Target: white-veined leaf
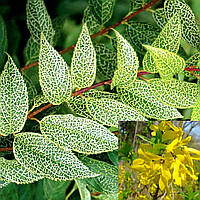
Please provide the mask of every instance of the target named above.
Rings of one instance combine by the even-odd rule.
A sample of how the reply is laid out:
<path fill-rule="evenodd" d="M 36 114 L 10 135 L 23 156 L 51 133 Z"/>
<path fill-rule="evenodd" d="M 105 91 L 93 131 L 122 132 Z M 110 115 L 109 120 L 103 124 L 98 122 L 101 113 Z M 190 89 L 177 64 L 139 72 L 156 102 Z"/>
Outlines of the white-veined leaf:
<path fill-rule="evenodd" d="M 76 184 L 78 188 L 81 199 L 82 200 L 91 200 L 91 196 L 89 191 L 86 187 L 86 184 L 83 183 L 79 180 L 77 180 L 75 179 Z"/>
<path fill-rule="evenodd" d="M 14 155 L 16 159 L 21 165 L 35 174 L 43 176 L 52 180 L 61 181 L 77 179 L 81 179 L 91 177 L 98 175 L 92 172 L 68 149 L 62 150 L 58 148 L 58 147 L 47 140 L 45 138 L 42 134 L 28 132 L 26 133 L 21 133 L 16 136 L 13 145 L 14 143 L 13 149 Z"/>
<path fill-rule="evenodd" d="M 8 185 L 10 182 L 5 181 L 1 180 L 0 181 L 0 189 Z"/>
<path fill-rule="evenodd" d="M 116 192 L 117 193 L 107 194 L 101 194 L 97 197 L 99 197 L 99 200 L 112 200 L 110 199 L 114 200 L 118 200 L 118 193 Z"/>
<path fill-rule="evenodd" d="M 149 80 L 148 84 L 151 92 L 154 95 L 162 102 L 167 105 L 169 105 L 174 107 L 183 109 L 184 108 L 188 108 L 193 107 L 199 95 L 198 88 L 197 84 L 183 81 L 181 81 L 174 79 L 168 80 L 164 80 L 157 78 L 158 79 L 153 79 Z"/>
<path fill-rule="evenodd" d="M 118 140 L 116 136 L 106 128 L 102 125 L 96 122 L 89 119 L 79 117 L 75 117 L 70 114 L 66 115 L 51 115 L 43 118 L 40 125 L 41 132 L 51 141 L 56 144 L 65 149 L 65 148 L 70 149 L 77 152 L 87 154 L 96 154 L 113 150 L 118 149 Z"/>
<path fill-rule="evenodd" d="M 200 121 L 200 96 L 196 98 L 198 99 L 197 100 L 193 107 L 191 119 L 191 121 Z"/>
<path fill-rule="evenodd" d="M 119 124 L 117 123 L 120 121 L 145 121 L 146 119 L 135 109 L 131 107 L 116 100 L 111 99 L 107 98 L 102 98 L 98 99 L 94 98 L 88 98 L 86 99 L 87 105 L 87 109 L 89 112 L 91 116 L 93 116 L 94 119 L 105 125 L 114 127 L 118 127 Z"/>
<path fill-rule="evenodd" d="M 146 4 L 152 1 L 150 0 L 130 0 L 130 4 L 129 8 L 130 6 L 130 11 L 134 12 L 138 10 L 144 6 Z"/>
<path fill-rule="evenodd" d="M 84 23 L 82 24 L 86 23 L 88 28 L 89 32 L 91 35 L 98 32 L 99 31 L 101 27 L 100 25 L 92 13 L 89 7 L 87 7 L 84 11 L 82 23 Z"/>
<path fill-rule="evenodd" d="M 51 43 L 53 42 L 53 39 L 55 32 L 53 29 L 53 26 L 49 15 L 47 11 L 43 0 L 27 0 L 26 10 L 27 14 L 27 25 L 32 37 L 35 42 L 39 44 L 40 42 L 40 36 L 42 32 L 47 39 L 48 42 Z"/>
<path fill-rule="evenodd" d="M 138 80 L 125 87 L 123 87 L 117 88 L 118 92 L 121 97 L 122 102 L 123 102 L 134 108 L 135 108 L 143 115 L 149 118 L 157 119 L 162 120 L 174 119 L 178 118 L 182 118 L 182 116 L 178 111 L 178 110 L 172 107 L 165 105 L 158 100 L 150 91 L 148 84 L 143 81 Z"/>
<path fill-rule="evenodd" d="M 159 48 L 167 50 L 171 52 L 177 53 L 179 49 L 181 38 L 181 25 L 179 13 L 177 13 L 172 16 L 164 27 L 161 32 L 151 46 L 157 48 Z M 154 73 L 159 72 L 159 68 L 155 66 L 157 65 L 156 64 L 150 52 L 147 52 L 144 57 L 143 62 L 143 66 L 144 70 Z"/>
<path fill-rule="evenodd" d="M 86 100 L 80 96 L 72 96 L 67 102 L 69 108 L 76 114 L 83 117 L 91 119 L 92 117 L 88 111 L 86 105 Z M 88 98 L 86 97 L 103 98 L 107 98 L 119 100 L 120 99 L 118 95 L 116 93 L 112 93 L 98 90 L 92 89 L 88 91 L 83 93 L 82 96 Z"/>
<path fill-rule="evenodd" d="M 80 158 L 83 163 L 94 173 L 96 173 L 100 175 L 94 178 L 100 183 L 102 190 L 103 188 L 103 193 L 114 193 L 118 192 L 118 167 L 115 166 L 102 161 L 101 161 L 86 157 L 82 158 Z"/>
<path fill-rule="evenodd" d="M 73 54 L 71 66 L 72 82 L 73 80 L 73 87 L 80 88 L 90 87 L 93 83 L 95 79 L 96 73 L 96 55 L 95 50 L 92 43 L 86 24 L 84 24 L 82 30 L 75 47 Z"/>
<path fill-rule="evenodd" d="M 115 4 L 115 0 L 89 0 L 88 2 L 90 10 L 101 25 L 105 24 L 112 16 L 113 10 Z"/>
<path fill-rule="evenodd" d="M 29 111 L 29 112 L 42 105 L 43 104 L 44 104 L 48 103 L 48 99 L 42 94 L 38 94 L 40 95 L 36 95 L 33 100 L 33 106 L 32 107 Z"/>
<path fill-rule="evenodd" d="M 152 16 L 154 20 L 160 28 L 162 28 L 166 25 L 168 20 L 167 21 L 167 16 L 166 16 L 164 8 L 159 8 L 155 10 L 156 11 L 152 13 Z"/>
<path fill-rule="evenodd" d="M 0 158 L 0 179 L 9 182 L 13 182 L 19 184 L 26 184 L 31 183 L 38 180 L 43 178 L 43 176 L 37 175 L 32 173 L 26 169 L 19 163 L 15 160 L 6 160 L 5 158 L 1 157 Z"/>
<path fill-rule="evenodd" d="M 179 12 L 180 14 L 181 23 L 182 31 L 182 36 L 184 40 L 185 40 L 191 45 L 196 48 L 200 48 L 200 31 L 198 26 L 196 22 L 195 16 L 191 9 L 184 1 L 185 0 L 166 0 L 164 6 L 165 12 L 168 19 L 176 13 Z"/>
<path fill-rule="evenodd" d="M 161 78 L 166 79 L 172 79 L 175 74 L 182 72 L 185 68 L 185 60 L 176 54 L 172 52 L 163 49 L 152 47 L 153 46 L 144 45 L 145 48 L 149 51 L 152 56 L 155 63 L 156 68 L 157 68 Z"/>
<path fill-rule="evenodd" d="M 4 71 L 2 73 L 0 77 L 0 134 L 5 136 L 11 134 L 21 131 L 25 123 L 27 117 L 28 111 L 28 95 L 26 86 L 22 76 L 16 66 L 11 57 L 8 54 L 8 60 L 5 65 Z"/>
<path fill-rule="evenodd" d="M 51 104 L 58 105 L 65 101 L 66 100 L 71 96 L 72 90 L 70 73 L 67 64 L 61 56 L 48 42 L 45 38 L 43 34 L 41 34 L 40 54 L 39 57 L 39 72 L 40 84 L 44 95 L 48 100 Z"/>
<path fill-rule="evenodd" d="M 131 81 L 135 80 L 137 78 L 137 74 L 139 65 L 139 62 L 136 53 L 132 47 L 128 42 L 128 41 L 121 36 L 116 30 L 115 32 L 117 39 L 117 69 L 114 74 L 111 85 L 111 89 L 119 85 L 124 85 Z"/>

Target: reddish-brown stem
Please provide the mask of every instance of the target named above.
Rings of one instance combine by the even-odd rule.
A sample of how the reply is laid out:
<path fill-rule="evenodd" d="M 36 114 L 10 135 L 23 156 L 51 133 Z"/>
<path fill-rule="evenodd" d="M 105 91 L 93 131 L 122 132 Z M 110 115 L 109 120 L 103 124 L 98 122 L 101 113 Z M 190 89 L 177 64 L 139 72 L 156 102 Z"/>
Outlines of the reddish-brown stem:
<path fill-rule="evenodd" d="M 145 10 L 149 8 L 153 5 L 157 3 L 160 0 L 153 0 L 153 1 L 145 5 L 141 8 L 135 12 L 129 15 L 118 22 L 108 27 L 103 29 L 96 33 L 92 35 L 91 36 L 92 39 L 97 37 L 106 33 L 112 29 L 115 28 L 125 22 L 129 20 L 138 14 Z M 59 52 L 61 54 L 63 54 L 67 52 L 75 47 L 75 44 L 71 45 L 71 46 L 66 48 Z M 38 64 L 38 62 L 35 62 L 21 68 L 20 70 L 22 71 L 26 69 L 30 68 Z"/>
<path fill-rule="evenodd" d="M 3 148 L 0 148 L 0 152 L 12 151 L 13 149 L 13 147 L 7 147 Z"/>
<path fill-rule="evenodd" d="M 186 68 L 183 70 L 188 71 L 200 71 L 200 69 L 196 68 L 193 68 L 196 66 L 191 66 Z"/>

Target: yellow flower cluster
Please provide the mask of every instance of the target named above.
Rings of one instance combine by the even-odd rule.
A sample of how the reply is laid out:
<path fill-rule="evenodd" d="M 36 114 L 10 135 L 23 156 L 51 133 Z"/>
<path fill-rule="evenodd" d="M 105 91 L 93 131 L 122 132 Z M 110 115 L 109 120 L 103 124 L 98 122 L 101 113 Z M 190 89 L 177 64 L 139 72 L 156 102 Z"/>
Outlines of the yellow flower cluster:
<path fill-rule="evenodd" d="M 162 149 L 159 154 L 155 149 L 156 146 L 151 144 L 141 144 L 138 151 L 139 158 L 134 160 L 131 167 L 135 170 L 139 172 L 137 177 L 140 181 L 140 184 L 146 185 L 150 185 L 152 188 L 156 186 L 164 193 L 165 192 L 171 194 L 169 183 L 174 183 L 175 185 L 182 186 L 189 181 L 198 179 L 197 174 L 194 170 L 193 160 L 200 160 L 200 151 L 194 149 L 187 146 L 191 139 L 191 135 L 183 139 L 183 131 L 180 124 L 179 128 L 175 126 L 170 122 L 163 121 L 157 125 L 151 125 L 150 128 L 152 131 L 152 136 L 156 136 L 157 132 L 160 131 L 162 132 Z"/>

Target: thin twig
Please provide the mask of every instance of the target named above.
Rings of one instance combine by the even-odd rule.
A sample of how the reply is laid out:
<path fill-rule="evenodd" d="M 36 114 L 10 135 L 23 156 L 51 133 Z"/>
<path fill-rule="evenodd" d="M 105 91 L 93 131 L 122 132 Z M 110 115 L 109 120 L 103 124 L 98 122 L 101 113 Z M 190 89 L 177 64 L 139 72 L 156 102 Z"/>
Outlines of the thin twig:
<path fill-rule="evenodd" d="M 92 35 L 91 36 L 92 40 L 93 39 L 108 32 L 112 29 L 115 28 L 125 22 L 131 19 L 138 14 L 145 10 L 149 8 L 153 5 L 155 4 L 160 0 L 153 0 L 153 1 L 145 5 L 141 8 L 135 12 L 129 15 L 118 22 L 108 27 L 103 29 L 96 33 Z M 35 62 L 21 68 L 20 70 L 22 71 L 26 69 L 28 69 L 32 67 L 37 65 L 38 63 L 39 62 Z M 61 54 L 63 54 L 67 52 L 75 47 L 75 44 L 71 45 L 71 46 L 66 48 L 59 52 Z"/>
<path fill-rule="evenodd" d="M 13 147 L 7 147 L 3 148 L 0 148 L 0 152 L 12 151 L 13 149 Z"/>

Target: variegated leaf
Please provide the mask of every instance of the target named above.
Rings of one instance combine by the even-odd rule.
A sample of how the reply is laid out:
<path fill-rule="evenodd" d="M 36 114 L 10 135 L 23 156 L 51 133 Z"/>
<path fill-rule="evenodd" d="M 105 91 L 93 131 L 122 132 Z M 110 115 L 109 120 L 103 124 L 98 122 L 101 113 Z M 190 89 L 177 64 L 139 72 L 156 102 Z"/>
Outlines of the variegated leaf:
<path fill-rule="evenodd" d="M 144 46 L 150 53 L 153 58 L 156 67 L 162 79 L 172 79 L 175 74 L 182 72 L 185 68 L 185 60 L 176 54 L 172 52 L 163 49 L 152 47 L 153 46 L 144 45 Z"/>
<path fill-rule="evenodd" d="M 108 126 L 117 127 L 119 126 L 118 122 L 121 121 L 145 121 L 146 119 L 135 109 L 127 105 L 115 100 L 106 98 L 102 98 L 98 99 L 94 98 L 88 98 L 86 99 L 87 105 L 87 109 L 93 118 L 103 124 Z"/>
<path fill-rule="evenodd" d="M 196 48 L 200 48 L 200 31 L 198 26 L 196 22 L 195 16 L 191 9 L 184 1 L 185 0 L 166 0 L 164 6 L 165 12 L 168 19 L 174 15 L 174 13 L 180 12 L 180 15 L 182 31 L 182 35 L 184 39 L 185 40 L 192 46 Z"/>
<path fill-rule="evenodd" d="M 133 46 L 136 51 L 142 53 L 140 54 L 145 54 L 145 49 L 142 45 L 142 44 L 151 45 L 157 37 L 159 35 L 160 29 L 150 24 L 143 22 L 137 22 L 133 20 L 129 20 L 127 24 L 126 29 L 125 35 L 130 44 Z"/>
<path fill-rule="evenodd" d="M 156 39 L 151 45 L 152 47 L 164 49 L 174 53 L 177 53 L 179 49 L 181 38 L 181 28 L 180 17 L 178 13 L 177 13 L 173 15 L 164 27 L 159 35 Z M 152 55 L 151 56 L 150 52 L 147 52 L 144 57 L 143 62 L 143 69 L 149 72 L 155 73 L 159 72 L 159 68 L 157 67 Z"/>
<path fill-rule="evenodd" d="M 197 100 L 193 107 L 191 119 L 191 121 L 200 121 L 200 96 L 196 98 L 198 99 Z"/>
<path fill-rule="evenodd" d="M 76 46 L 74 50 L 73 55 L 71 66 L 71 70 L 73 85 L 73 87 L 80 88 L 90 87 L 93 83 L 95 79 L 96 73 L 96 55 L 95 50 L 92 43 L 86 24 L 84 24 L 80 35 L 76 44 Z"/>
<path fill-rule="evenodd" d="M 87 154 L 96 154 L 100 153 L 114 150 L 118 148 L 118 140 L 116 136 L 105 127 L 92 120 L 78 117 L 74 117 L 73 115 L 69 114 L 67 115 L 51 115 L 43 118 L 40 125 L 41 132 L 51 141 L 56 144 L 65 149 L 65 148 L 70 149 L 77 152 Z"/>
<path fill-rule="evenodd" d="M 1 180 L 0 181 L 0 189 L 8 185 L 10 182 L 5 181 Z"/>
<path fill-rule="evenodd" d="M 99 24 L 103 25 L 104 24 L 112 17 L 113 9 L 115 4 L 115 0 L 90 0 L 88 1 L 89 7 L 91 11 L 94 15 L 97 20 L 98 20 Z"/>
<path fill-rule="evenodd" d="M 130 0 L 130 11 L 134 12 L 140 9 L 141 8 L 146 4 L 152 1 L 150 0 Z"/>
<path fill-rule="evenodd" d="M 166 25 L 168 20 L 167 21 L 167 16 L 166 16 L 164 8 L 159 8 L 155 10 L 156 11 L 152 13 L 152 16 L 154 20 L 160 28 L 162 28 Z"/>
<path fill-rule="evenodd" d="M 115 71 L 113 79 L 112 78 L 111 88 L 113 88 L 116 86 L 120 85 L 124 85 L 129 84 L 127 83 L 134 80 L 137 78 L 137 74 L 139 65 L 139 62 L 136 53 L 132 47 L 128 42 L 128 41 L 121 36 L 116 30 L 115 32 L 117 39 L 117 70 Z"/>
<path fill-rule="evenodd" d="M 25 123 L 27 117 L 28 111 L 28 96 L 27 89 L 22 76 L 16 66 L 11 57 L 8 54 L 8 60 L 5 65 L 4 71 L 2 73 L 0 77 L 0 134 L 5 136 L 11 134 L 21 131 Z"/>
<path fill-rule="evenodd" d="M 44 95 L 48 100 L 51 104 L 58 105 L 65 101 L 66 100 L 71 96 L 72 90 L 70 73 L 67 64 L 61 56 L 48 42 L 45 38 L 43 34 L 41 34 L 40 54 L 39 57 L 39 72 L 40 84 Z"/>
<path fill-rule="evenodd" d="M 174 107 L 183 109 L 184 108 L 188 108 L 192 107 L 195 103 L 198 96 L 199 96 L 198 87 L 196 83 L 191 83 L 183 81 L 175 80 L 177 79 L 165 80 L 160 79 L 156 78 L 158 79 L 153 79 L 149 80 L 148 84 L 151 92 L 163 103 Z"/>
<path fill-rule="evenodd" d="M 117 193 L 105 194 L 100 194 L 99 196 L 99 200 L 112 200 L 110 199 L 114 200 L 118 200 L 118 193 L 116 192 Z"/>
<path fill-rule="evenodd" d="M 1 157 L 0 158 L 0 179 L 9 182 L 13 182 L 19 184 L 26 184 L 31 183 L 38 180 L 43 178 L 43 176 L 39 175 L 39 176 L 32 173 L 26 169 L 19 163 L 15 160 L 6 160 L 5 158 Z"/>
<path fill-rule="evenodd" d="M 42 106 L 40 105 L 48 103 L 48 99 L 42 94 L 38 94 L 40 95 L 35 96 L 33 100 L 34 101 L 33 105 L 31 109 L 31 111 L 36 108 Z"/>
<path fill-rule="evenodd" d="M 86 157 L 82 158 L 80 158 L 83 163 L 94 173 L 96 173 L 100 175 L 94 178 L 99 182 L 99 184 L 103 190 L 103 193 L 114 193 L 118 192 L 118 167 L 115 166 L 102 161 L 101 161 Z"/>
<path fill-rule="evenodd" d="M 77 180 L 75 179 L 76 184 L 78 188 L 81 199 L 82 200 L 91 200 L 91 195 L 89 191 L 86 187 L 86 184 L 83 183 L 79 180 Z"/>
<path fill-rule="evenodd" d="M 41 134 L 28 132 L 26 133 L 20 133 L 15 137 L 13 149 L 16 160 L 24 167 L 34 173 L 38 175 L 43 176 L 52 180 L 61 181 L 86 178 L 96 176 L 98 175 L 90 171 L 88 167 L 87 167 L 68 149 L 62 150 L 58 148 L 58 147 L 47 140 Z"/>
<path fill-rule="evenodd" d="M 26 10 L 27 14 L 27 25 L 32 37 L 35 42 L 39 44 L 40 42 L 40 36 L 42 32 L 47 39 L 48 42 L 51 43 L 53 42 L 53 39 L 55 32 L 53 29 L 52 23 L 49 15 L 47 11 L 43 0 L 27 0 Z"/>
<path fill-rule="evenodd" d="M 87 118 L 92 119 L 92 117 L 88 111 L 86 105 L 86 100 L 80 96 L 72 96 L 67 102 L 68 105 L 71 110 L 76 114 L 83 117 Z M 83 93 L 82 95 L 87 98 L 87 97 L 102 98 L 108 98 L 112 99 L 119 100 L 119 96 L 117 94 L 103 91 L 92 89 L 88 91 Z"/>
<path fill-rule="evenodd" d="M 115 69 L 116 69 L 117 63 L 117 55 L 116 51 L 113 51 L 105 46 L 102 42 L 101 44 L 97 44 L 96 43 L 95 48 L 97 59 L 97 71 L 104 76 L 109 79 L 113 77 Z"/>
<path fill-rule="evenodd" d="M 138 80 L 125 87 L 121 87 L 117 88 L 117 89 L 122 101 L 132 107 L 137 109 L 143 115 L 149 118 L 164 120 L 174 119 L 178 118 L 182 118 L 182 115 L 175 108 L 165 105 L 158 100 L 150 91 L 148 84 L 143 81 Z"/>
<path fill-rule="evenodd" d="M 99 31 L 101 27 L 97 20 L 92 13 L 89 7 L 87 7 L 84 11 L 82 23 L 85 24 L 86 22 L 90 35 L 91 35 L 98 32 Z"/>

